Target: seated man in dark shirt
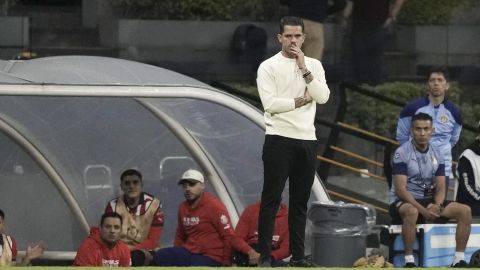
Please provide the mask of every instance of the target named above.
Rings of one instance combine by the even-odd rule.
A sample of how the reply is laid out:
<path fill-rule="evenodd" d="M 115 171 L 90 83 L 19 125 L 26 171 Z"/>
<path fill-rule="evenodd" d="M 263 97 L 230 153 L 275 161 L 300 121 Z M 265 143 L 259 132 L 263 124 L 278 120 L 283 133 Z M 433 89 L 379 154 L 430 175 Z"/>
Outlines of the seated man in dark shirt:
<path fill-rule="evenodd" d="M 460 155 L 457 171 L 458 169 L 458 182 L 456 186 L 455 199 L 457 202 L 466 204 L 471 207 L 473 216 L 480 216 L 480 135 L 475 138 L 475 141 Z M 480 134 L 480 122 L 479 123 L 478 130 Z"/>

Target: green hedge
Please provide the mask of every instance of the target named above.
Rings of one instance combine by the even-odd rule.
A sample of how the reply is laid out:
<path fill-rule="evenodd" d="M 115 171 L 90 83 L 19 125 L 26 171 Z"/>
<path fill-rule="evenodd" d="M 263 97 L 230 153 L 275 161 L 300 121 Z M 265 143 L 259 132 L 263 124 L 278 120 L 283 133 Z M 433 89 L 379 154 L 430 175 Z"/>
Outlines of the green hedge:
<path fill-rule="evenodd" d="M 281 8 L 278 0 L 177 0 L 111 0 L 110 2 L 115 12 L 118 16 L 127 18 L 148 19 L 190 20 L 255 20 L 260 21 L 277 20 L 281 11 Z"/>
<path fill-rule="evenodd" d="M 117 16 L 125 18 L 150 19 L 191 20 L 244 20 L 267 21 L 275 21 L 287 13 L 288 7 L 281 4 L 282 0 L 166 0 L 109 0 Z M 399 15 L 399 23 L 403 24 L 420 25 L 442 25 L 452 23 L 478 23 L 480 20 L 480 15 L 476 11 L 480 6 L 480 1 L 476 0 L 407 0 Z"/>
<path fill-rule="evenodd" d="M 395 138 L 396 127 L 401 107 L 389 104 L 352 91 L 347 91 L 347 112 L 345 122 L 366 130 L 370 131 L 389 138 Z M 426 94 L 425 85 L 420 83 L 395 82 L 388 83 L 374 87 L 363 85 L 362 87 L 366 88 L 384 96 L 392 98 L 402 102 L 408 102 Z M 460 107 L 464 123 L 467 123 L 474 127 L 480 118 L 480 104 L 472 104 L 467 100 L 462 100 L 462 91 L 456 82 L 451 82 L 448 94 L 448 98 Z M 463 129 L 460 140 L 456 148 L 457 152 L 462 150 L 472 142 L 477 134 L 473 132 Z"/>
<path fill-rule="evenodd" d="M 480 6 L 480 1 L 476 0 L 407 0 L 398 17 L 401 24 L 420 25 L 442 25 L 455 23 L 462 24 L 471 24 L 476 23 L 480 20 L 477 11 Z"/>

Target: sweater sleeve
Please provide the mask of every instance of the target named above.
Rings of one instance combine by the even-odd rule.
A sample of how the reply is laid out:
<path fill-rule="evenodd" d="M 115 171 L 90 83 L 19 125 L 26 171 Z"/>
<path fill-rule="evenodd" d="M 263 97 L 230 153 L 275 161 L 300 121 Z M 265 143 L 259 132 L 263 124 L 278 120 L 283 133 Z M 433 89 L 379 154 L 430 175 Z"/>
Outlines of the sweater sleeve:
<path fill-rule="evenodd" d="M 211 219 L 216 230 L 224 241 L 224 253 L 223 263 L 228 265 L 231 260 L 232 248 L 246 254 L 253 249 L 245 242 L 245 241 L 236 235 L 233 229 L 230 219 L 229 215 L 226 209 L 223 205 L 217 205 L 217 207 L 211 209 Z"/>
<path fill-rule="evenodd" d="M 452 133 L 452 135 L 450 141 L 452 147 L 456 145 L 456 144 L 459 140 L 462 128 L 462 125 L 458 123 L 455 123 L 454 126 Z"/>
<path fill-rule="evenodd" d="M 98 255 L 98 249 L 93 248 L 89 245 L 88 238 L 87 240 L 83 242 L 77 252 L 73 265 L 76 266 L 101 266 L 101 259 L 100 261 L 97 259 Z"/>
<path fill-rule="evenodd" d="M 316 103 L 323 104 L 327 102 L 329 98 L 330 92 L 330 91 L 326 82 L 325 76 L 325 72 L 323 68 L 323 67 L 319 61 L 316 61 L 315 67 L 313 71 L 312 72 L 314 76 L 314 78 L 311 82 L 307 84 L 307 88 L 308 92 L 313 99 Z"/>
<path fill-rule="evenodd" d="M 242 214 L 236 226 L 235 230 L 235 234 L 240 238 L 248 242 L 248 238 L 250 227 L 251 221 L 250 217 L 249 208 L 246 208 Z"/>
<path fill-rule="evenodd" d="M 241 252 L 245 254 L 249 252 L 252 248 L 248 243 L 249 239 L 250 232 L 252 224 L 251 213 L 253 211 L 248 211 L 252 208 L 246 208 L 242 214 L 235 228 L 235 234 L 238 242 L 237 246 L 240 246 L 241 250 L 238 250 Z"/>
<path fill-rule="evenodd" d="M 174 246 L 177 247 L 183 246 L 183 245 L 185 242 L 186 238 L 186 234 L 182 225 L 181 208 L 180 206 L 178 213 L 177 226 L 175 238 L 174 242 Z"/>
<path fill-rule="evenodd" d="M 266 66 L 262 64 L 258 69 L 257 80 L 257 85 L 259 94 L 264 110 L 269 113 L 273 114 L 291 111 L 295 109 L 295 103 L 294 98 L 281 98 L 277 96 L 276 86 L 275 83 L 275 79 L 273 75 Z"/>

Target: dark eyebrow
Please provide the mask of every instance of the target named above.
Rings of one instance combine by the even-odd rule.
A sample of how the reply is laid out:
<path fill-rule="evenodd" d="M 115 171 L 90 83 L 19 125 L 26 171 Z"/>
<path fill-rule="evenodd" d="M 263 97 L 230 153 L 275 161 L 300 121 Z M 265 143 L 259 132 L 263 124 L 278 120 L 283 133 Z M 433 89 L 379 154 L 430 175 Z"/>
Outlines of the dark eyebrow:
<path fill-rule="evenodd" d="M 131 184 L 129 183 L 135 184 L 140 182 L 140 180 L 124 180 L 125 185 L 126 184 Z"/>

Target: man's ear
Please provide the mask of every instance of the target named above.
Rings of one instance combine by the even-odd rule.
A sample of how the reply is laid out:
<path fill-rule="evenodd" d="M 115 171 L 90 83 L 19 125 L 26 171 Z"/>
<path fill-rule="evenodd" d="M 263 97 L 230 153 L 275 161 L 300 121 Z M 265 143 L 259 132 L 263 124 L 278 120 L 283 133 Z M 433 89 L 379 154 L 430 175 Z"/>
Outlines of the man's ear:
<path fill-rule="evenodd" d="M 278 33 L 280 34 L 277 34 L 277 38 L 280 44 L 281 42 L 282 34 Z"/>

